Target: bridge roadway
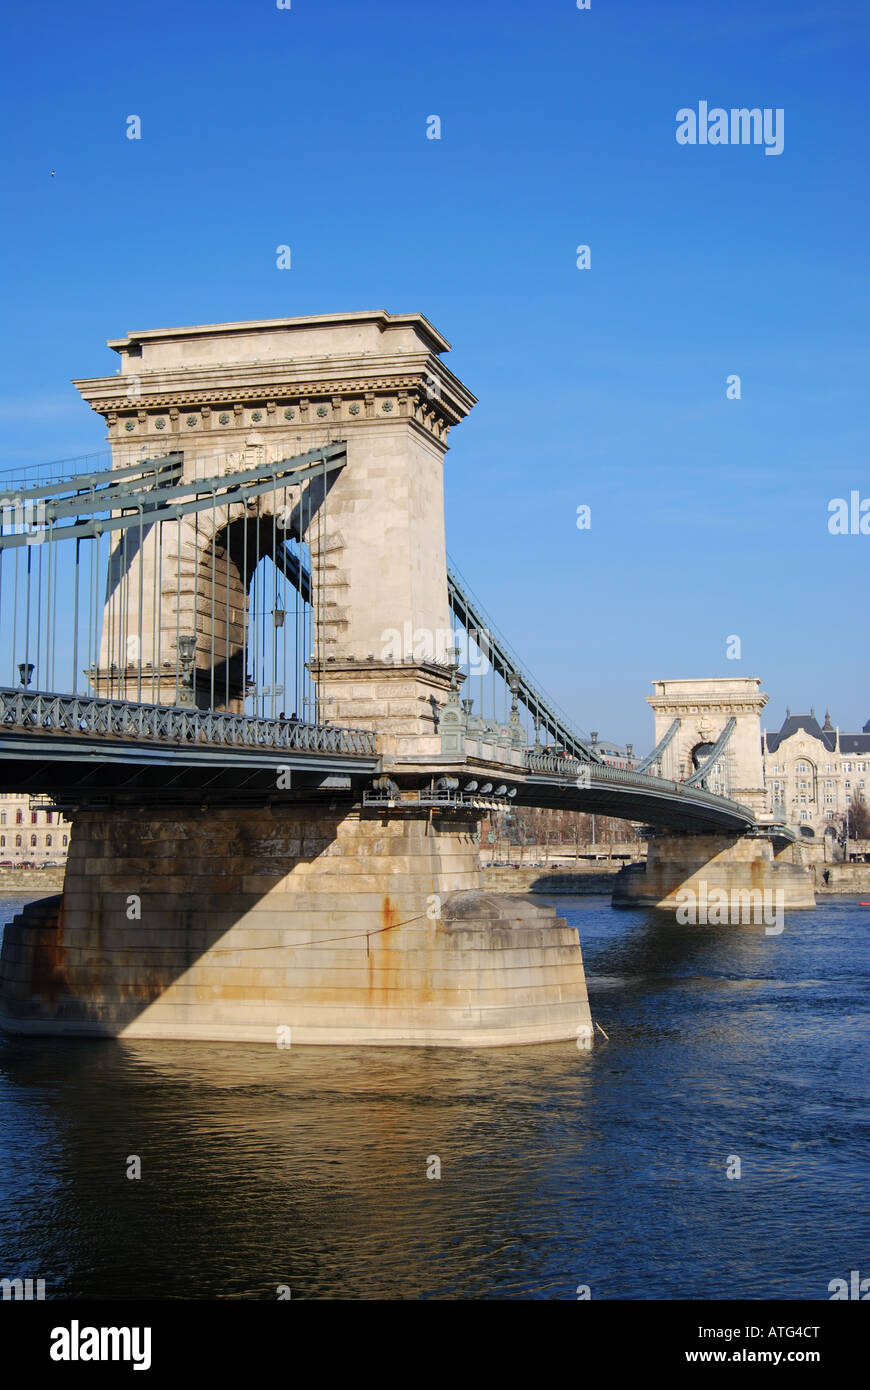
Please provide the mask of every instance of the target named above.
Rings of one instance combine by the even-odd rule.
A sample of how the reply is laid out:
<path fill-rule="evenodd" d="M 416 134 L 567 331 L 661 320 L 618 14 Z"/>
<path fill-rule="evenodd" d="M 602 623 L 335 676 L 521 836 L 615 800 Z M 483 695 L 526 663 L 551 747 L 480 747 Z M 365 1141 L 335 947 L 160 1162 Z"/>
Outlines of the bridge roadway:
<path fill-rule="evenodd" d="M 744 833 L 755 829 L 755 817 L 745 806 L 697 787 L 623 769 L 525 750 L 510 750 L 516 761 L 452 760 L 446 756 L 389 767 L 389 777 L 401 777 L 401 790 L 375 788 L 375 778 L 383 781 L 385 769 L 373 731 L 220 714 L 174 706 L 135 705 L 117 701 L 0 688 L 0 790 L 34 792 L 53 797 L 59 806 L 104 804 L 134 798 L 149 802 L 206 801 L 211 804 L 333 796 L 349 793 L 372 810 L 381 805 L 411 812 L 419 809 L 505 808 L 511 805 L 558 808 L 610 815 L 679 831 Z"/>

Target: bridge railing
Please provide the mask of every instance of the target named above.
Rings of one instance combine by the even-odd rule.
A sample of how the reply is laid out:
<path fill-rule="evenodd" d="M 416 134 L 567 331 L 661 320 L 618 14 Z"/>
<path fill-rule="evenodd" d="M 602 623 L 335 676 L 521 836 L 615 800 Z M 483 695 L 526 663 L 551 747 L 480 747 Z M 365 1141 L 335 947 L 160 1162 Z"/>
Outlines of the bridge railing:
<path fill-rule="evenodd" d="M 144 741 L 282 749 L 290 751 L 353 754 L 372 757 L 377 755 L 377 736 L 374 731 L 295 722 L 156 705 L 148 705 L 86 697 L 78 697 L 0 688 L 0 726 L 56 733 L 140 739 Z"/>
<path fill-rule="evenodd" d="M 604 764 L 591 765 L 578 759 L 526 750 L 524 763 L 527 771 L 551 774 L 571 779 L 581 779 L 583 787 L 612 783 L 684 796 L 696 802 L 740 813 L 754 821 L 754 816 L 746 807 L 730 799 L 703 789 L 648 774 Z"/>

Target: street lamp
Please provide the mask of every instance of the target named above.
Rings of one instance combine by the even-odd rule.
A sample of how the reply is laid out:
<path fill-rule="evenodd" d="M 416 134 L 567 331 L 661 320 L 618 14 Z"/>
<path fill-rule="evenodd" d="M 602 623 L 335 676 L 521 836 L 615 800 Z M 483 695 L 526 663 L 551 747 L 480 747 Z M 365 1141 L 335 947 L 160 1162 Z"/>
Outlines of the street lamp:
<path fill-rule="evenodd" d="M 456 691 L 460 688 L 459 673 L 459 665 L 460 651 L 459 647 L 454 645 L 446 649 L 446 660 L 450 673 L 450 691 Z"/>
<path fill-rule="evenodd" d="M 195 701 L 193 664 L 195 660 L 196 648 L 196 635 L 185 634 L 180 636 L 178 640 L 178 648 L 182 667 L 181 680 L 181 686 L 178 697 L 178 704 L 185 706 L 195 706 Z"/>
<path fill-rule="evenodd" d="M 35 668 L 34 663 L 19 663 L 18 668 L 20 679 L 20 685 L 26 689 L 30 684 Z"/>

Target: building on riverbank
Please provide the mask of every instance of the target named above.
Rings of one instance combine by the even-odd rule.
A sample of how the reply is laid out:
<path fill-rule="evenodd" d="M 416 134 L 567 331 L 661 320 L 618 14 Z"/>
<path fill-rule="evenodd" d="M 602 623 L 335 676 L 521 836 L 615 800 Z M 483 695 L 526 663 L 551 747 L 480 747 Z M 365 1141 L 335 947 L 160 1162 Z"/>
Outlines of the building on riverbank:
<path fill-rule="evenodd" d="M 633 744 L 620 745 L 609 739 L 599 740 L 598 732 L 592 732 L 590 736 L 591 745 L 607 765 L 632 770 L 639 766 L 642 757 L 634 753 Z"/>
<path fill-rule="evenodd" d="M 14 793 L 1 793 L 0 798 L 0 865 L 7 867 L 42 866 L 47 864 L 64 865 L 68 854 L 70 825 L 46 797 Z"/>
<path fill-rule="evenodd" d="M 762 734 L 762 752 L 769 810 L 798 832 L 802 841 L 814 842 L 828 848 L 827 858 L 843 857 L 834 849 L 844 841 L 848 811 L 850 840 L 866 836 L 870 779 L 870 719 L 859 733 L 843 733 L 833 725 L 828 711 L 821 727 L 812 708 L 808 714 L 792 714 L 789 709 L 779 732 Z"/>

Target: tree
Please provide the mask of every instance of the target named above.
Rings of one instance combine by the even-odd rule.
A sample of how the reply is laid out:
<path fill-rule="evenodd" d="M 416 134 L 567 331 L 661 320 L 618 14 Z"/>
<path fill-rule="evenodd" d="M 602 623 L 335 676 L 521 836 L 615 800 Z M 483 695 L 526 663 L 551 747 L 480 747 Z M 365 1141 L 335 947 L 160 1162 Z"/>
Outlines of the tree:
<path fill-rule="evenodd" d="M 857 794 L 853 792 L 849 808 L 849 832 L 850 838 L 863 840 L 870 839 L 870 813 L 865 802 L 858 799 Z"/>

